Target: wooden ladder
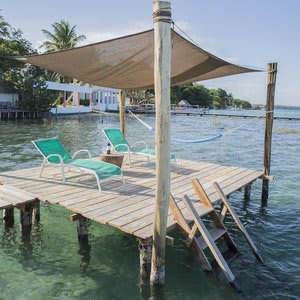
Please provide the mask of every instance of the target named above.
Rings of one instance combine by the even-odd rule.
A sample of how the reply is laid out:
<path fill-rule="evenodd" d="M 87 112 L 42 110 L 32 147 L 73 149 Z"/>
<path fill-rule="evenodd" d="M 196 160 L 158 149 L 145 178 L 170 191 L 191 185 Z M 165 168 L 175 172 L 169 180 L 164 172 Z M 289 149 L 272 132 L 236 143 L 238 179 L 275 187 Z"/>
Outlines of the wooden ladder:
<path fill-rule="evenodd" d="M 214 269 L 203 251 L 208 247 L 215 259 L 215 260 L 231 285 L 239 290 L 239 286 L 234 276 L 227 263 L 224 255 L 220 251 L 216 243 L 221 237 L 227 245 L 228 251 L 225 252 L 227 257 L 232 257 L 238 254 L 238 251 L 231 237 L 222 221 L 208 197 L 205 191 L 198 180 L 194 178 L 191 181 L 196 193 L 200 200 L 200 204 L 198 201 L 194 205 L 191 200 L 187 195 L 184 195 L 182 199 L 195 224 L 191 227 L 183 215 L 181 210 L 171 194 L 170 207 L 175 219 L 187 237 L 187 246 L 193 250 L 199 262 L 204 270 L 211 271 Z M 228 211 L 234 215 L 234 219 L 243 233 L 249 244 L 248 237 L 251 242 L 253 252 L 257 253 L 256 257 L 262 262 L 262 260 L 254 244 L 251 240 L 245 229 L 226 199 L 227 199 L 223 192 L 217 183 L 213 183 L 219 193 L 223 193 L 221 197 L 225 207 L 227 207 L 226 212 L 223 208 L 223 217 Z M 201 217 L 209 216 L 212 221 L 213 228 L 207 229 Z M 200 235 L 196 236 L 199 230 Z"/>

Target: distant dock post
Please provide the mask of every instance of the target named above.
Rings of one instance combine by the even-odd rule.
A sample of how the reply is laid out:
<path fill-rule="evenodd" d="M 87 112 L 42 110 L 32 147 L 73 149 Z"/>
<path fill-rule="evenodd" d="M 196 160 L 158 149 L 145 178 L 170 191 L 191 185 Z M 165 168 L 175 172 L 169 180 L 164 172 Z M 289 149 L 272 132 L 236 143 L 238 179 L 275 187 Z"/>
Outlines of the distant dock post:
<path fill-rule="evenodd" d="M 156 104 L 156 127 L 155 140 L 156 162 L 156 184 L 155 201 L 154 220 L 153 237 L 152 260 L 150 281 L 152 285 L 161 285 L 165 283 L 165 259 L 166 237 L 169 204 L 170 190 L 170 119 L 171 115 L 170 110 L 171 58 L 171 6 L 170 2 L 162 1 L 153 1 L 153 8 L 154 36 L 154 80 Z"/>
<path fill-rule="evenodd" d="M 268 63 L 268 81 L 267 90 L 266 113 L 266 119 L 264 147 L 264 153 L 263 172 L 266 177 L 271 175 L 270 174 L 271 155 L 272 133 L 273 123 L 274 109 L 275 87 L 276 83 L 277 67 L 277 63 Z M 269 180 L 265 177 L 262 184 L 262 196 L 261 198 L 262 204 L 266 204 L 268 199 L 269 189 Z"/>
<path fill-rule="evenodd" d="M 126 137 L 126 131 L 125 114 L 125 99 L 126 91 L 124 90 L 119 90 L 119 113 L 120 125 L 120 129 L 124 137 Z"/>

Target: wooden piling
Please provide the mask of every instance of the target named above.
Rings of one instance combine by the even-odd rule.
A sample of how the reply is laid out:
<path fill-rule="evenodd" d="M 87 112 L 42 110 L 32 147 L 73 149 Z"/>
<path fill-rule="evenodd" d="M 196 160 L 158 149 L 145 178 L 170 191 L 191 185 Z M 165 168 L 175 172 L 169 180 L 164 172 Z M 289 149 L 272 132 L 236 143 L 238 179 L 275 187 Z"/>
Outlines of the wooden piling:
<path fill-rule="evenodd" d="M 138 244 L 140 259 L 140 277 L 143 282 L 147 279 L 149 279 L 151 269 L 152 249 L 152 239 L 139 239 L 139 246 Z"/>
<path fill-rule="evenodd" d="M 153 6 L 154 36 L 154 79 L 155 89 L 156 111 L 156 132 L 155 139 L 156 161 L 156 188 L 155 201 L 154 220 L 153 243 L 151 275 L 150 279 L 152 284 L 164 284 L 165 280 L 165 258 L 166 236 L 167 221 L 169 204 L 170 190 L 170 87 L 171 65 L 171 31 L 170 27 L 171 19 L 171 6 L 170 2 L 160 1 L 154 1 Z"/>
<path fill-rule="evenodd" d="M 38 223 L 40 220 L 40 200 L 37 199 L 34 203 L 33 212 L 33 216 L 32 216 L 34 220 L 34 221 Z"/>
<path fill-rule="evenodd" d="M 32 224 L 32 220 L 33 210 L 35 205 L 35 201 L 31 201 L 20 205 L 19 207 L 20 213 L 20 224 L 22 233 L 29 233 L 31 230 Z"/>
<path fill-rule="evenodd" d="M 264 158 L 263 169 L 264 175 L 269 176 L 270 174 L 271 153 L 272 133 L 273 123 L 274 109 L 275 87 L 276 83 L 277 67 L 277 63 L 268 63 L 268 79 L 267 90 L 266 113 L 266 119 L 264 149 Z M 261 196 L 262 203 L 266 203 L 268 198 L 269 184 L 269 180 L 263 178 L 262 189 L 262 198 Z"/>
<path fill-rule="evenodd" d="M 9 207 L 5 209 L 3 209 L 3 224 L 5 229 L 7 229 L 13 227 L 14 223 L 14 207 Z"/>
<path fill-rule="evenodd" d="M 244 198 L 246 201 L 250 200 L 251 193 L 251 189 L 252 183 L 250 183 L 244 187 Z"/>
<path fill-rule="evenodd" d="M 125 112 L 125 94 L 126 96 L 125 90 L 119 90 L 119 113 L 120 125 L 120 129 L 124 137 L 126 137 L 126 133 Z"/>
<path fill-rule="evenodd" d="M 77 219 L 76 224 L 77 222 L 77 227 L 78 239 L 80 242 L 83 241 L 88 241 L 88 229 L 87 225 L 88 223 L 88 219 L 84 217 L 81 217 Z"/>

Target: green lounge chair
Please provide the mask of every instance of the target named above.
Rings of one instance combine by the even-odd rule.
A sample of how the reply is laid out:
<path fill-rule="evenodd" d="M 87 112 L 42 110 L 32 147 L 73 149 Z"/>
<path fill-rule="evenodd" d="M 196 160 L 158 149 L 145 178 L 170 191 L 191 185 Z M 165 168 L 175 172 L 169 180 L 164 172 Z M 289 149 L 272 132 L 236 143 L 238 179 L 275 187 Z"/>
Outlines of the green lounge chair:
<path fill-rule="evenodd" d="M 155 157 L 155 150 L 153 149 L 149 149 L 147 143 L 144 141 L 140 141 L 136 142 L 133 146 L 130 146 L 126 139 L 124 137 L 120 130 L 121 129 L 113 128 L 109 128 L 107 129 L 102 129 L 103 132 L 105 136 L 111 145 L 113 150 L 117 152 L 127 153 L 128 155 L 129 166 L 131 166 L 131 154 L 143 155 L 144 156 L 148 157 L 148 161 L 150 157 Z M 170 159 L 174 161 L 176 165 L 176 161 L 175 156 L 172 152 L 170 155 Z M 145 146 L 142 148 L 135 148 L 136 144 L 141 144 Z"/>
<path fill-rule="evenodd" d="M 40 177 L 42 177 L 43 170 L 46 164 L 49 164 L 53 166 L 60 166 L 61 169 L 62 180 L 64 184 L 66 182 L 65 175 L 65 167 L 72 168 L 88 172 L 94 175 L 96 178 L 99 191 L 101 191 L 100 181 L 104 181 L 116 176 L 120 176 L 124 186 L 124 179 L 122 170 L 118 166 L 100 161 L 96 161 L 92 160 L 91 153 L 87 150 L 80 150 L 76 152 L 71 156 L 57 138 L 51 138 L 47 139 L 41 139 L 32 141 L 32 142 L 44 158 L 41 166 Z M 74 159 L 80 152 L 84 152 L 88 154 L 88 159 Z"/>

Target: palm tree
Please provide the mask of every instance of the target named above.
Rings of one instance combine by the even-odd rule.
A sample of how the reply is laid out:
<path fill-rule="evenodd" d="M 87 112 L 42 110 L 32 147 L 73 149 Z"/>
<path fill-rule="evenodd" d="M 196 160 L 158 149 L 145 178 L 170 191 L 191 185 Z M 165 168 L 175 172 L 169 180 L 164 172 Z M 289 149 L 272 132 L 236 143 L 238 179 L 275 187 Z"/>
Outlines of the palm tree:
<path fill-rule="evenodd" d="M 41 30 L 47 39 L 39 48 L 45 48 L 46 52 L 50 52 L 69 49 L 73 48 L 80 42 L 87 38 L 83 35 L 77 35 L 75 30 L 76 26 L 71 27 L 69 23 L 64 20 L 59 21 L 61 22 L 56 22 L 51 25 L 53 29 L 53 33 L 47 30 L 43 29 Z M 49 72 L 49 77 L 50 75 L 51 80 L 55 80 L 59 75 L 60 79 L 60 82 L 72 82 L 72 79 L 63 77 L 58 74 L 53 72 Z"/>
<path fill-rule="evenodd" d="M 51 52 L 60 50 L 64 50 L 68 49 L 73 48 L 80 42 L 86 39 L 85 35 L 80 35 L 78 36 L 75 31 L 76 26 L 75 24 L 72 28 L 70 25 L 67 21 L 63 20 L 59 21 L 61 22 L 56 22 L 51 25 L 53 29 L 53 33 L 47 30 L 43 29 L 42 31 L 45 36 L 48 40 L 44 41 L 41 47 L 46 49 L 46 52 Z"/>

